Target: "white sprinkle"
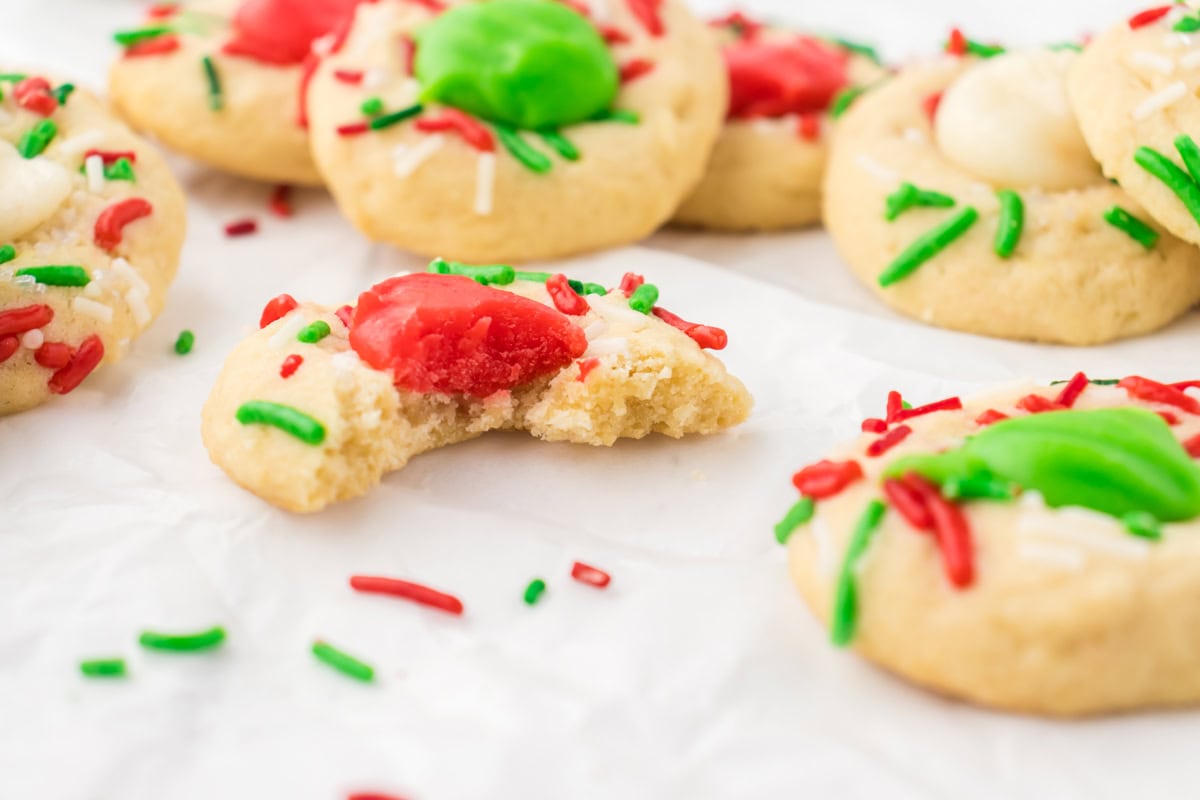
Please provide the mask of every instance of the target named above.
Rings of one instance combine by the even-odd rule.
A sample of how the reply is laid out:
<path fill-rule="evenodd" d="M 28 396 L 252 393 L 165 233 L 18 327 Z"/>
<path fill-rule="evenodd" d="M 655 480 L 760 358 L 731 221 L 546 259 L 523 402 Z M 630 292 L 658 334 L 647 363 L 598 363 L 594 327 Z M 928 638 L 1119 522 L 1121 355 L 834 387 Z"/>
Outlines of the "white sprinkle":
<path fill-rule="evenodd" d="M 474 208 L 475 213 L 480 216 L 489 216 L 493 210 L 496 161 L 495 153 L 480 153 L 477 160 L 476 185 Z"/>
<path fill-rule="evenodd" d="M 928 139 L 925 133 L 919 129 L 914 127 L 909 127 L 904 130 L 903 136 L 907 142 L 918 145 L 923 145 L 927 143 Z"/>
<path fill-rule="evenodd" d="M 1175 67 L 1174 63 L 1171 59 L 1153 52 L 1139 50 L 1130 54 L 1129 59 L 1130 64 L 1135 66 L 1144 67 L 1164 75 L 1169 75 L 1173 72 Z"/>
<path fill-rule="evenodd" d="M 150 287 L 146 282 L 129 263 L 126 259 L 118 257 L 112 261 L 112 267 L 115 272 L 127 282 L 131 284 L 144 294 L 148 295 Z"/>
<path fill-rule="evenodd" d="M 418 100 L 420 94 L 421 88 L 420 82 L 414 78 L 407 78 L 402 85 L 397 97 L 398 104 L 403 107 L 408 106 L 414 103 Z"/>
<path fill-rule="evenodd" d="M 1133 119 L 1138 121 L 1143 120 L 1164 109 L 1183 98 L 1187 93 L 1187 85 L 1182 81 L 1176 81 L 1152 95 L 1135 108 L 1132 113 Z"/>
<path fill-rule="evenodd" d="M 78 295 L 72 302 L 72 308 L 77 312 L 94 318 L 105 323 L 111 323 L 113 318 L 113 311 L 111 307 L 105 304 Z"/>
<path fill-rule="evenodd" d="M 1185 69 L 1193 69 L 1200 66 L 1200 50 L 1196 50 L 1188 53 L 1181 57 L 1178 62 L 1181 67 Z"/>
<path fill-rule="evenodd" d="M 625 337 L 607 337 L 590 341 L 585 356 L 586 357 L 622 354 L 628 351 L 629 340 Z"/>
<path fill-rule="evenodd" d="M 892 183 L 897 182 L 899 178 L 898 174 L 891 169 L 881 164 L 871 157 L 865 154 L 859 154 L 856 159 L 858 166 L 872 176 L 883 182 Z"/>
<path fill-rule="evenodd" d="M 86 158 L 84 163 L 88 186 L 88 190 L 94 194 L 98 194 L 102 192 L 105 186 L 104 163 L 103 158 L 99 155 L 91 155 Z"/>
<path fill-rule="evenodd" d="M 1032 541 L 1018 542 L 1017 552 L 1020 557 L 1028 560 L 1035 561 L 1069 570 L 1076 571 L 1082 569 L 1086 562 L 1086 555 L 1077 548 L 1047 543 Z"/>
<path fill-rule="evenodd" d="M 283 323 L 272 336 L 268 343 L 271 348 L 277 350 L 291 346 L 300 330 L 304 328 L 306 324 L 303 314 L 297 311 L 291 311 L 284 319 Z"/>
<path fill-rule="evenodd" d="M 1175 49 L 1189 47 L 1191 43 L 1190 37 L 1184 34 L 1178 33 L 1171 33 L 1164 36 L 1162 42 L 1163 46 L 1169 49 Z"/>
<path fill-rule="evenodd" d="M 609 327 L 607 322 L 603 320 L 596 320 L 587 326 L 584 331 L 586 337 L 589 341 L 600 337 Z"/>
<path fill-rule="evenodd" d="M 19 276 L 12 277 L 12 283 L 19 286 L 31 287 L 40 285 L 32 275 L 23 275 Z"/>
<path fill-rule="evenodd" d="M 146 301 L 147 294 L 135 286 L 125 292 L 124 298 L 139 328 L 145 328 L 153 318 Z"/>
<path fill-rule="evenodd" d="M 360 367 L 362 363 L 360 358 L 354 350 L 347 350 L 334 354 L 330 359 L 330 363 L 333 368 L 340 372 L 345 372 L 352 371 Z"/>
<path fill-rule="evenodd" d="M 311 52 L 320 56 L 324 56 L 331 53 L 336 43 L 336 35 L 331 33 L 314 40 L 311 45 Z"/>
<path fill-rule="evenodd" d="M 781 126 L 781 121 L 765 117 L 757 117 L 752 121 L 752 126 L 756 133 L 763 135 L 769 135 L 777 131 Z"/>
<path fill-rule="evenodd" d="M 387 79 L 387 73 L 382 69 L 378 68 L 374 68 L 365 71 L 362 83 L 363 88 L 369 90 L 376 90 L 382 87 Z"/>
<path fill-rule="evenodd" d="M 584 5 L 589 9 L 591 18 L 599 23 L 605 23 L 611 21 L 612 17 L 611 8 L 609 4 L 609 0 L 583 0 Z"/>
<path fill-rule="evenodd" d="M 45 338 L 42 329 L 34 329 L 27 332 L 22 336 L 21 341 L 22 346 L 29 350 L 38 350 L 44 343 Z"/>
<path fill-rule="evenodd" d="M 445 136 L 441 134 L 434 134 L 423 139 L 413 146 L 398 145 L 393 152 L 393 165 L 395 175 L 400 178 L 406 178 L 412 174 L 445 144 Z"/>
<path fill-rule="evenodd" d="M 67 156 L 81 155 L 88 150 L 97 147 L 103 143 L 105 139 L 104 131 L 92 129 L 80 133 L 58 143 L 57 151 L 60 155 Z"/>
<path fill-rule="evenodd" d="M 103 293 L 100 283 L 100 278 L 98 274 L 94 274 L 92 279 L 83 290 L 84 295 L 94 298 L 100 297 Z"/>

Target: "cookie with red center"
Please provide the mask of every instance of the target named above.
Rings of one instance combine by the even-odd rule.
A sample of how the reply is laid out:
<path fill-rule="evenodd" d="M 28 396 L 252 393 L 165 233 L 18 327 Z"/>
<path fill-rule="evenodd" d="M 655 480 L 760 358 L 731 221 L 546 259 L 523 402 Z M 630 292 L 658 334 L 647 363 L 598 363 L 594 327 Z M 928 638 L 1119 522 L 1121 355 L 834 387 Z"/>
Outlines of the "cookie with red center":
<path fill-rule="evenodd" d="M 559 275 L 519 272 L 508 266 L 478 267 L 437 260 L 429 273 L 390 278 L 363 293 L 353 308 L 298 303 L 285 295 L 268 302 L 261 329 L 232 352 L 204 409 L 202 431 L 210 455 L 236 482 L 277 506 L 305 513 L 362 494 L 419 453 L 499 429 L 521 429 L 543 440 L 607 446 L 618 440 L 660 433 L 673 437 L 714 433 L 744 421 L 753 402 L 741 383 L 708 351 L 725 348 L 728 338 L 720 328 L 693 322 L 657 306 L 658 288 L 633 275 L 614 291 Z"/>
<path fill-rule="evenodd" d="M 826 40 L 764 26 L 738 13 L 713 21 L 724 41 L 723 52 L 730 89 L 730 99 L 725 126 L 712 154 L 704 179 L 676 212 L 675 223 L 723 230 L 768 230 L 802 226 L 820 220 L 820 186 L 826 158 L 826 145 L 839 101 L 882 78 L 885 74 L 871 48 L 851 42 Z"/>

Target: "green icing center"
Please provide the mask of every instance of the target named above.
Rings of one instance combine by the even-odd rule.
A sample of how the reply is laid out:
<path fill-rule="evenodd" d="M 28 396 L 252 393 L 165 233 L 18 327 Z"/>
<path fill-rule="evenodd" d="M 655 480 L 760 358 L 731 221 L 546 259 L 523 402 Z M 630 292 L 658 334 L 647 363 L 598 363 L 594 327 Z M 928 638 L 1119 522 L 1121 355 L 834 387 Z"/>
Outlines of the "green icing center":
<path fill-rule="evenodd" d="M 967 480 L 995 479 L 1040 493 L 1049 507 L 1077 506 L 1122 518 L 1134 513 L 1147 513 L 1163 522 L 1184 521 L 1200 516 L 1200 468 L 1186 452 L 1160 416 L 1144 409 L 1121 408 L 1099 410 L 1050 412 L 998 422 L 965 441 L 959 448 L 934 455 L 922 455 L 900 459 L 886 470 L 890 477 L 916 472 L 944 486 Z"/>
<path fill-rule="evenodd" d="M 416 32 L 415 73 L 423 88 L 422 100 L 454 107 L 490 121 L 528 129 L 555 128 L 584 121 L 610 108 L 619 88 L 618 68 L 604 40 L 588 20 L 562 3 L 551 0 L 488 0 L 453 7 Z"/>

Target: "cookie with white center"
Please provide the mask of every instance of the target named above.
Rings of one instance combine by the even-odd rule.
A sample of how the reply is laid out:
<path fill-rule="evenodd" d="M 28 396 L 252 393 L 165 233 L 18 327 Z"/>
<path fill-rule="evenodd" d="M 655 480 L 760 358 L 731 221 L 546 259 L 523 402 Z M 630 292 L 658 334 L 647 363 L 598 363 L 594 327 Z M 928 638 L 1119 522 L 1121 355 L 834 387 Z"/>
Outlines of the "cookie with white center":
<path fill-rule="evenodd" d="M 77 388 L 101 363 L 119 361 L 128 346 L 160 313 L 177 268 L 185 230 L 185 206 L 182 192 L 159 154 L 114 117 L 91 94 L 35 74 L 0 73 L 0 406 L 0 415 L 22 411 Z"/>
<path fill-rule="evenodd" d="M 553 0 L 448 0 L 442 3 L 381 0 L 359 6 L 347 39 L 320 62 L 309 95 L 314 156 L 343 214 L 368 236 L 416 252 L 473 261 L 525 261 L 569 255 L 639 240 L 665 222 L 699 179 L 722 122 L 727 90 L 713 33 L 678 0 L 598 0 L 564 3 Z"/>
<path fill-rule="evenodd" d="M 524 430 L 542 440 L 608 446 L 618 439 L 712 433 L 741 423 L 753 404 L 744 386 L 708 350 L 724 349 L 728 336 L 719 328 L 689 322 L 657 305 L 659 289 L 631 272 L 615 290 L 550 274 L 515 271 L 511 266 L 474 267 L 437 260 L 427 273 L 390 278 L 360 295 L 356 305 L 337 308 L 298 303 L 286 294 L 272 300 L 263 312 L 260 329 L 231 353 L 203 412 L 202 434 L 211 457 L 235 482 L 269 502 L 293 512 L 311 512 L 363 494 L 419 453 L 502 429 Z"/>
<path fill-rule="evenodd" d="M 866 420 L 859 440 L 795 474 L 793 482 L 804 496 L 775 532 L 789 547 L 791 575 L 814 614 L 829 626 L 832 640 L 918 684 L 953 697 L 1010 710 L 1049 715 L 1080 715 L 1200 702 L 1200 611 L 1200 381 L 1166 384 L 1139 377 L 1091 382 L 1080 373 L 1065 383 L 1002 390 L 963 402 L 958 397 L 910 409 L 892 392 L 885 418 Z"/>
<path fill-rule="evenodd" d="M 1040 49 L 1007 53 L 977 46 L 961 55 L 906 67 L 893 79 L 862 97 L 840 121 L 825 181 L 825 222 L 838 248 L 856 276 L 895 309 L 932 325 L 998 337 L 1078 345 L 1095 344 L 1156 330 L 1184 313 L 1200 299 L 1200 251 L 1161 229 L 1121 187 L 1106 181 L 1081 136 L 1066 98 L 1067 73 L 1078 54 L 1069 49 Z"/>
<path fill-rule="evenodd" d="M 204 0 L 194 3 L 154 6 L 141 26 L 114 34 L 123 51 L 110 70 L 109 85 L 114 104 L 135 128 L 146 131 L 171 148 L 218 169 L 255 180 L 292 184 L 319 185 L 321 181 L 309 151 L 304 89 L 317 57 L 313 47 L 332 42 L 358 0 L 308 0 L 302 3 L 273 0 Z"/>
<path fill-rule="evenodd" d="M 821 39 L 763 25 L 738 12 L 713 21 L 721 36 L 731 93 L 726 122 L 710 158 L 704 179 L 677 211 L 673 221 L 682 225 L 733 231 L 776 230 L 811 224 L 820 221 L 822 180 L 833 121 L 844 106 L 886 74 L 872 48 L 854 42 Z"/>
<path fill-rule="evenodd" d="M 1173 234 L 1194 244 L 1200 244 L 1200 152 L 1196 137 L 1200 128 L 1200 100 L 1195 92 L 1200 85 L 1200 12 L 1183 5 L 1162 5 L 1123 20 L 1090 42 L 1070 74 L 1069 87 L 1071 102 L 1088 145 L 1107 176 L 1119 182 L 1123 189 L 1141 204 L 1150 216 Z"/>

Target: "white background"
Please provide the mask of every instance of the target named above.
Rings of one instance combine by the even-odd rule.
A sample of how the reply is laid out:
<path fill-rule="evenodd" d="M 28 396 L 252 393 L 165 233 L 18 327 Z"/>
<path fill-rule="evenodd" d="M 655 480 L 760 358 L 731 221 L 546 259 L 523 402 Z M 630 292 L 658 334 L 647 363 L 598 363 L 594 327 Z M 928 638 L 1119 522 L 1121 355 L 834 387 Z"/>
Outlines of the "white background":
<path fill-rule="evenodd" d="M 1197 314 L 1155 337 L 1087 351 L 996 342 L 926 328 L 890 314 L 847 277 L 821 232 L 751 238 L 662 233 L 649 246 L 568 264 L 571 274 L 610 283 L 632 267 L 663 286 L 663 304 L 687 317 L 729 328 L 728 362 L 759 399 L 753 420 L 734 433 L 705 440 L 624 442 L 609 451 L 544 444 L 516 434 L 498 435 L 421 457 L 367 498 L 306 519 L 280 513 L 234 487 L 207 459 L 198 437 L 198 411 L 225 353 L 252 325 L 265 299 L 281 291 L 332 303 L 415 261 L 359 238 L 318 191 L 300 194 L 296 218 L 280 222 L 264 214 L 266 190 L 177 162 L 191 197 L 191 235 L 168 309 L 123 364 L 99 374 L 68 399 L 0 422 L 0 799 L 105 800 L 249 798 L 337 799 L 358 788 L 433 798 L 1157 797 L 1196 797 L 1194 715 L 1162 713 L 1071 723 L 1009 717 L 939 700 L 832 649 L 791 588 L 770 526 L 794 499 L 789 474 L 878 412 L 890 387 L 920 402 L 1009 380 L 1145 372 L 1168 378 L 1196 377 Z M 1075 38 L 1139 7 L 1117 2 L 925 2 L 757 3 L 776 18 L 877 42 L 894 58 L 936 47 L 952 23 L 978 38 L 1020 43 Z M 93 0 L 0 0 L 4 62 L 38 65 L 100 87 L 109 58 L 108 32 L 137 22 L 134 4 Z M 344 583 L 352 572 L 390 573 L 456 592 L 467 604 L 463 619 L 352 592 Z M 176 656 L 142 653 L 135 640 L 142 628 L 195 630 L 218 622 L 229 630 L 228 645 L 214 655 Z M 361 687 L 315 662 L 306 649 L 321 636 L 374 664 L 379 683 Z M 124 654 L 133 674 L 124 682 L 85 681 L 76 673 L 79 659 Z M 575 558 L 611 571 L 613 586 L 600 593 L 566 577 Z M 261 218 L 260 236 L 226 241 L 220 225 L 249 213 Z M 540 606 L 524 607 L 520 591 L 535 574 L 551 583 Z M 183 360 L 169 352 L 176 333 L 187 326 L 197 333 L 196 351 Z M 670 249 L 725 266 L 709 267 L 668 254 Z"/>

